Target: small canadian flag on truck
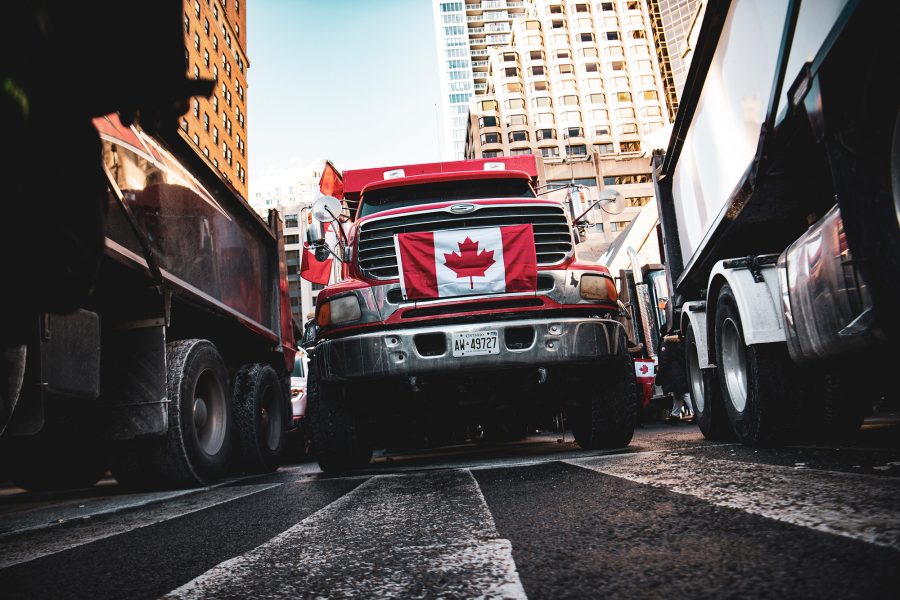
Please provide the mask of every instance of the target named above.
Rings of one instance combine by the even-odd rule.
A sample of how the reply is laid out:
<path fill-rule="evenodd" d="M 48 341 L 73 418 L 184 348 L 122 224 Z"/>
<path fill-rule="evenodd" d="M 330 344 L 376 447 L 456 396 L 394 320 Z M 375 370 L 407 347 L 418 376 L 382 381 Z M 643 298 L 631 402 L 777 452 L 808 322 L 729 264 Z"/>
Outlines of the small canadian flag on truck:
<path fill-rule="evenodd" d="M 537 288 L 536 255 L 532 225 L 521 225 L 396 234 L 394 238 L 401 276 L 401 285 L 404 299 L 423 299 L 509 292 L 534 292 Z"/>

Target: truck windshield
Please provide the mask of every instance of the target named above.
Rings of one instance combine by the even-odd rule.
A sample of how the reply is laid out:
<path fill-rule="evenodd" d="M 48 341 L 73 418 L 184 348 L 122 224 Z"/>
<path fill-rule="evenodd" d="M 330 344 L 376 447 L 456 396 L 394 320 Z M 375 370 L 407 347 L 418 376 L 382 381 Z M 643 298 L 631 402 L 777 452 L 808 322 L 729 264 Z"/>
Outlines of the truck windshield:
<path fill-rule="evenodd" d="M 536 196 L 527 179 L 508 179 L 480 179 L 452 181 L 393 187 L 368 191 L 363 196 L 359 216 L 362 217 L 383 211 L 415 205 L 492 198 L 532 198 Z"/>

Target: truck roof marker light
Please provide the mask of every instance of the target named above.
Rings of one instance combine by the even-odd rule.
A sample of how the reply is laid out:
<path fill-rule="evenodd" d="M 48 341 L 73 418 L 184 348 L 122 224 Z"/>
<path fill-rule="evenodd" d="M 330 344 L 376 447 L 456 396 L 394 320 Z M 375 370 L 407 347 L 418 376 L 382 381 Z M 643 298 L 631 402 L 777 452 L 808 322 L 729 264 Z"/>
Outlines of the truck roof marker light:
<path fill-rule="evenodd" d="M 485 171 L 496 171 L 505 170 L 506 166 L 505 163 L 499 162 L 486 162 L 483 166 Z"/>
<path fill-rule="evenodd" d="M 396 169 L 383 172 L 383 176 L 384 180 L 396 179 L 397 178 L 402 178 L 406 176 L 404 169 Z"/>

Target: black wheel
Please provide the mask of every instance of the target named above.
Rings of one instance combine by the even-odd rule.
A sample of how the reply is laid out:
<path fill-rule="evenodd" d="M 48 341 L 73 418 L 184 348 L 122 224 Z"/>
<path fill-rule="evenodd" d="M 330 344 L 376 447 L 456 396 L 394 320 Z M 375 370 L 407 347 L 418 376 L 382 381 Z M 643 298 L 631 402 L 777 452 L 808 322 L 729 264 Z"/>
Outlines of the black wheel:
<path fill-rule="evenodd" d="M 139 488 L 160 487 L 186 487 L 211 484 L 220 479 L 226 471 L 232 435 L 233 419 L 226 367 L 216 347 L 209 340 L 189 339 L 167 343 L 166 352 L 169 430 L 162 436 L 132 441 L 118 446 L 113 456 L 113 473 L 122 485 Z"/>
<path fill-rule="evenodd" d="M 627 446 L 633 437 L 639 400 L 632 359 L 628 354 L 601 358 L 598 371 L 592 371 L 592 376 L 582 388 L 583 399 L 570 407 L 568 418 L 576 444 L 585 449 L 619 448 Z"/>
<path fill-rule="evenodd" d="M 785 441 L 792 432 L 798 411 L 797 395 L 791 389 L 788 369 L 791 363 L 786 346 L 782 343 L 745 345 L 742 325 L 734 294 L 727 283 L 720 291 L 716 307 L 715 330 L 716 360 L 720 389 L 731 425 L 739 441 L 747 445 L 760 446 Z"/>
<path fill-rule="evenodd" d="M 307 381 L 308 406 L 311 422 L 312 446 L 319 465 L 325 473 L 346 471 L 364 467 L 371 461 L 373 448 L 366 421 L 353 396 L 351 384 L 344 383 L 319 381 L 315 361 L 311 360 Z"/>
<path fill-rule="evenodd" d="M 241 468 L 247 473 L 261 473 L 275 471 L 280 464 L 279 456 L 284 440 L 285 427 L 284 418 L 286 400 L 283 396 L 282 385 L 275 370 L 269 365 L 256 363 L 242 366 L 236 374 L 234 384 L 234 408 L 237 437 L 237 450 Z"/>
<path fill-rule="evenodd" d="M 2 456 L 6 476 L 17 485 L 31 491 L 64 490 L 91 487 L 104 475 L 107 467 L 99 432 L 92 426 L 93 413 L 87 408 L 77 414 L 63 410 L 64 416 L 59 413 L 49 415 L 42 430 L 35 435 L 23 436 L 10 436 L 4 440 Z M 62 401 L 72 403 L 71 398 Z"/>
<path fill-rule="evenodd" d="M 734 434 L 729 421 L 714 369 L 701 369 L 697 344 L 693 328 L 688 324 L 685 336 L 685 362 L 690 388 L 691 402 L 695 420 L 705 438 L 710 440 L 723 441 L 733 439 Z"/>

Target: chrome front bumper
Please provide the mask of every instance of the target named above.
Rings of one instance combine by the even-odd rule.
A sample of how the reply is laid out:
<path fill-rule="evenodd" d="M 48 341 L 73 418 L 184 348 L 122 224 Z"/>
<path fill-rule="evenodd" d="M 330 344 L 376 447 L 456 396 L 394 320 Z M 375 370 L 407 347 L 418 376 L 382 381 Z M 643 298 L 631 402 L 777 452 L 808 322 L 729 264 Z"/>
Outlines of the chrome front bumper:
<path fill-rule="evenodd" d="M 320 378 L 327 381 L 459 372 L 491 370 L 522 367 L 544 367 L 594 359 L 626 352 L 625 334 L 621 324 L 615 320 L 594 318 L 546 318 L 459 325 L 439 326 L 383 331 L 324 341 L 316 346 L 313 357 Z M 500 354 L 460 357 L 454 357 L 451 348 L 452 333 L 460 332 L 492 331 L 498 331 Z M 440 351 L 440 339 L 444 340 L 444 350 Z M 529 344 L 527 338 L 529 330 L 532 334 Z"/>

